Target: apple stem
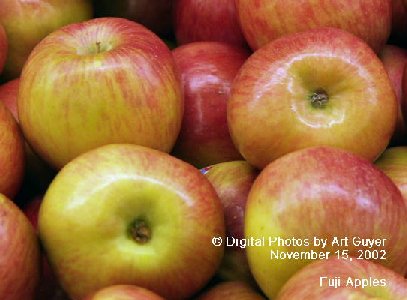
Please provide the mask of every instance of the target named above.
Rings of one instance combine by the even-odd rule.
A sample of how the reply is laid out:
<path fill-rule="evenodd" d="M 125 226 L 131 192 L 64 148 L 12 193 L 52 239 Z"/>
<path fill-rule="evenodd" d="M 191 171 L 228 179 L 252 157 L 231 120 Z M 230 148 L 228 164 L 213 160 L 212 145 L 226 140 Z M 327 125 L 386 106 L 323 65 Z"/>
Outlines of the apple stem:
<path fill-rule="evenodd" d="M 310 97 L 312 107 L 319 108 L 325 107 L 329 100 L 329 97 L 327 93 L 324 89 L 317 89 L 316 91 L 312 93 Z"/>
<path fill-rule="evenodd" d="M 97 41 L 96 43 L 97 51 L 98 54 L 101 53 L 101 42 Z"/>
<path fill-rule="evenodd" d="M 137 218 L 129 227 L 129 234 L 132 239 L 136 242 L 140 244 L 144 244 L 150 241 L 151 237 L 151 230 L 146 221 L 138 219 Z"/>

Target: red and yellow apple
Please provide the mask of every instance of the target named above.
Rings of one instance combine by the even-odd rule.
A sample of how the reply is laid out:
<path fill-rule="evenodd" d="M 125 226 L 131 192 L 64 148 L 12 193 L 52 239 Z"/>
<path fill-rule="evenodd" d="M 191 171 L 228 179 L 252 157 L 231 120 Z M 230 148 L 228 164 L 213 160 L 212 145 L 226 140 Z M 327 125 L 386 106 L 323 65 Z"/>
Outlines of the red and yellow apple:
<path fill-rule="evenodd" d="M 391 141 L 393 145 L 400 145 L 405 144 L 407 137 L 406 121 L 403 115 L 403 110 L 406 111 L 407 109 L 407 94 L 403 93 L 402 88 L 402 83 L 403 79 L 404 69 L 407 63 L 407 50 L 393 45 L 386 45 L 380 54 L 381 59 L 390 79 L 398 101 L 398 114 L 396 126 L 393 136 Z"/>
<path fill-rule="evenodd" d="M 224 218 L 222 205 L 212 185 L 198 169 L 163 152 L 136 145 L 113 144 L 100 147 L 81 155 L 70 162 L 58 173 L 45 194 L 39 216 L 39 230 L 41 239 L 52 267 L 56 273 L 62 286 L 73 300 L 80 299 L 100 289 L 111 285 L 124 284 L 136 285 L 153 291 L 166 299 L 186 299 L 202 289 L 217 270 L 223 255 L 223 247 L 214 247 L 211 242 L 214 237 L 224 238 Z"/>
<path fill-rule="evenodd" d="M 10 198 L 14 198 L 19 190 L 23 179 L 25 162 L 24 155 L 24 141 L 19 127 L 12 114 L 5 105 L 0 100 L 0 175 L 0 192 Z"/>
<path fill-rule="evenodd" d="M 307 0 L 299 1 L 271 0 L 236 0 L 236 6 L 239 19 L 245 38 L 253 50 L 258 49 L 273 40 L 285 35 L 317 28 L 326 27 L 333 27 L 342 29 L 352 33 L 362 39 L 378 53 L 386 43 L 391 31 L 392 19 L 392 5 L 391 0 Z"/>
<path fill-rule="evenodd" d="M 235 0 L 224 0 L 220 1 L 214 0 L 175 0 L 173 7 L 173 23 L 176 39 L 179 45 L 201 41 L 208 41 L 225 42 L 239 47 L 246 46 L 246 42 L 241 29 L 236 11 Z"/>
<path fill-rule="evenodd" d="M 201 170 L 211 183 L 215 189 L 222 203 L 224 209 L 226 233 L 225 250 L 224 256 L 220 267 L 217 272 L 218 277 L 223 280 L 240 280 L 255 286 L 247 260 L 245 248 L 237 241 L 244 238 L 244 217 L 247 198 L 252 185 L 259 172 L 244 161 L 233 161 L 231 162 L 225 162 L 209 166 Z"/>
<path fill-rule="evenodd" d="M 9 49 L 3 76 L 7 80 L 13 79 L 19 76 L 23 66 L 34 46 L 47 35 L 58 28 L 68 24 L 83 21 L 92 17 L 93 11 L 89 0 L 33 0 L 29 1 L 19 0 L 1 0 L 0 11 L 0 22 L 4 27 L 7 34 L 9 45 Z"/>
<path fill-rule="evenodd" d="M 246 248 L 250 268 L 258 284 L 268 297 L 274 298 L 287 280 L 299 270 L 311 262 L 317 260 L 324 260 L 328 258 L 345 258 L 350 256 L 373 260 L 395 271 L 404 275 L 407 269 L 407 205 L 395 184 L 381 171 L 370 162 L 344 150 L 327 147 L 313 147 L 290 153 L 270 163 L 257 177 L 248 196 L 245 219 L 245 237 L 261 243 L 253 242 Z"/>
<path fill-rule="evenodd" d="M 373 161 L 384 151 L 394 131 L 397 115 L 397 100 L 386 71 L 382 63 L 376 55 L 365 43 L 355 36 L 343 30 L 332 28 L 322 28 L 286 36 L 273 41 L 257 51 L 243 64 L 233 83 L 227 110 L 228 122 L 232 138 L 239 151 L 248 162 L 259 168 L 264 168 L 268 163 L 285 154 L 303 148 L 323 145 L 341 148 L 352 152 Z"/>
<path fill-rule="evenodd" d="M 180 72 L 184 93 L 184 112 L 180 134 L 173 150 L 174 155 L 200 168 L 221 162 L 241 159 L 241 155 L 236 149 L 231 139 L 227 123 L 226 109 L 232 83 L 239 69 L 250 54 L 245 49 L 218 42 L 196 42 L 184 45 L 173 50 L 175 62 Z"/>
<path fill-rule="evenodd" d="M 166 152 L 171 151 L 180 130 L 183 111 L 183 100 L 180 80 L 170 50 L 157 36 L 143 26 L 129 20 L 118 18 L 100 18 L 66 26 L 50 34 L 37 45 L 29 57 L 21 75 L 18 102 L 18 108 L 21 127 L 27 140 L 37 154 L 55 168 L 60 168 L 75 157 L 82 153 L 100 146 L 112 143 L 131 143 L 149 147 Z"/>
<path fill-rule="evenodd" d="M 224 300 L 228 299 L 239 300 L 266 300 L 260 294 L 249 285 L 247 283 L 239 281 L 231 281 L 227 282 L 222 282 L 216 285 L 205 292 L 196 299 L 199 300 Z"/>
<path fill-rule="evenodd" d="M 30 223 L 21 210 L 8 198 L 0 194 L 0 279 L 0 299 L 15 300 L 34 300 L 35 293 L 38 283 L 40 266 L 39 261 L 39 244 L 35 233 Z"/>
<path fill-rule="evenodd" d="M 132 285 L 115 285 L 108 287 L 104 288 L 86 297 L 84 300 L 114 300 L 118 299 L 123 300 L 165 300 L 162 297 L 146 289 Z"/>
<path fill-rule="evenodd" d="M 400 300 L 405 299 L 407 292 L 407 280 L 397 273 L 381 265 L 365 260 L 358 260 L 354 257 L 352 261 L 341 259 L 331 258 L 331 259 L 314 262 L 308 265 L 294 275 L 284 286 L 275 300 L 287 300 L 310 299 L 316 300 L 335 299 L 339 300 L 344 299 L 353 300 L 385 299 Z"/>

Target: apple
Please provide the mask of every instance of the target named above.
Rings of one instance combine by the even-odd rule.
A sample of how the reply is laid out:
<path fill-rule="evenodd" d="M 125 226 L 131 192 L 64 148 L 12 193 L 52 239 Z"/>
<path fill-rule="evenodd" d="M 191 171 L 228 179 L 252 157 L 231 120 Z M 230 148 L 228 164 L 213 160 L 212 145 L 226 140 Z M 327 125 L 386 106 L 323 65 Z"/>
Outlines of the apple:
<path fill-rule="evenodd" d="M 227 299 L 240 300 L 266 300 L 260 294 L 249 285 L 245 282 L 237 281 L 230 281 L 228 282 L 223 282 L 213 287 L 198 297 L 197 300 L 223 300 Z"/>
<path fill-rule="evenodd" d="M 39 193 L 43 193 L 44 192 L 55 175 L 55 171 L 51 169 L 48 165 L 35 154 L 27 143 L 24 143 L 25 161 L 24 177 L 21 189 L 18 197 L 27 199 Z M 0 85 L 0 102 L 3 102 L 13 115 L 16 121 L 19 122 L 17 108 L 17 100 L 19 85 L 19 77 L 4 84 Z"/>
<path fill-rule="evenodd" d="M 170 38 L 173 36 L 171 13 L 173 0 L 118 0 L 114 1 L 108 0 L 93 0 L 93 4 L 95 11 L 95 17 L 122 17 L 139 23 L 147 27 L 161 37 Z"/>
<path fill-rule="evenodd" d="M 5 62 L 8 52 L 8 42 L 6 33 L 3 27 L 0 22 L 0 74 L 2 73 Z"/>
<path fill-rule="evenodd" d="M 251 271 L 260 287 L 267 296 L 274 299 L 285 282 L 296 272 L 311 262 L 317 260 L 324 260 L 331 257 L 340 259 L 352 256 L 375 261 L 401 274 L 405 274 L 407 267 L 407 205 L 395 184 L 381 171 L 370 162 L 347 151 L 330 147 L 311 147 L 288 154 L 270 163 L 257 177 L 250 191 L 247 201 L 245 219 L 245 238 L 252 241 L 246 249 Z"/>
<path fill-rule="evenodd" d="M 400 275 L 385 267 L 367 260 L 358 260 L 354 258 L 352 261 L 348 260 L 331 258 L 331 259 L 314 262 L 308 265 L 298 272 L 286 283 L 275 300 L 286 300 L 309 299 L 317 300 L 330 299 L 353 299 L 357 300 L 370 299 L 405 299 L 407 292 L 407 280 Z"/>
<path fill-rule="evenodd" d="M 127 300 L 165 300 L 162 297 L 146 289 L 140 287 L 129 285 L 116 285 L 114 286 L 106 287 L 91 295 L 85 298 L 84 300 L 110 300 L 114 299 Z"/>
<path fill-rule="evenodd" d="M 173 17 L 175 36 L 179 45 L 201 41 L 213 41 L 230 43 L 236 46 L 246 47 L 246 41 L 244 37 L 239 23 L 234 0 L 225 0 L 221 1 L 211 0 L 174 0 Z"/>
<path fill-rule="evenodd" d="M 3 25 L 8 37 L 9 49 L 5 67 L 2 76 L 5 81 L 18 77 L 27 58 L 35 45 L 47 35 L 53 31 L 67 24 L 79 22 L 91 18 L 93 13 L 90 0 L 33 0 L 29 1 L 19 0 L 1 0 L 0 11 L 0 23 Z"/>
<path fill-rule="evenodd" d="M 256 285 L 250 271 L 244 247 L 234 241 L 244 239 L 244 213 L 248 195 L 254 181 L 259 172 L 251 166 L 245 161 L 233 161 L 231 162 L 225 162 L 212 165 L 201 170 L 211 183 L 215 189 L 222 203 L 224 209 L 227 244 L 222 262 L 217 274 L 220 279 L 229 281 L 238 280 L 246 282 L 254 286 Z"/>
<path fill-rule="evenodd" d="M 391 147 L 387 148 L 385 152 L 375 161 L 375 165 L 383 171 L 386 175 L 392 179 L 401 192 L 406 203 L 407 203 L 407 146 L 399 146 L 397 147 Z"/>
<path fill-rule="evenodd" d="M 28 59 L 21 76 L 18 103 L 18 110 L 22 129 L 27 140 L 35 152 L 48 163 L 58 169 L 80 154 L 103 145 L 113 143 L 133 143 L 167 152 L 171 151 L 180 130 L 183 111 L 183 100 L 180 79 L 170 50 L 157 36 L 143 26 L 129 20 L 118 18 L 98 18 L 80 23 L 68 25 L 50 34 L 36 46 Z"/>
<path fill-rule="evenodd" d="M 362 41 L 355 36 L 343 30 L 332 28 L 320 28 L 283 37 L 273 41 L 257 51 L 243 64 L 234 81 L 227 107 L 227 116 L 231 136 L 238 150 L 248 162 L 259 168 L 264 168 L 268 163 L 285 154 L 303 148 L 322 145 L 341 148 L 359 155 L 373 161 L 385 150 L 394 131 L 397 115 L 397 100 L 390 81 L 382 63 L 372 50 Z"/>
<path fill-rule="evenodd" d="M 31 225 L 20 209 L 8 198 L 0 193 L 0 254 L 0 299 L 15 300 L 33 300 L 34 298 L 39 276 L 39 246 L 37 238 Z"/>
<path fill-rule="evenodd" d="M 16 122 L 11 113 L 0 100 L 0 175 L 0 192 L 10 198 L 14 198 L 18 192 L 20 188 L 24 174 L 24 168 L 25 164 L 24 155 L 24 144 L 21 132 Z"/>
<path fill-rule="evenodd" d="M 256 50 L 271 41 L 285 35 L 317 28 L 326 27 L 332 27 L 339 28 L 352 33 L 364 40 L 377 54 L 385 44 L 390 34 L 392 21 L 392 5 L 391 0 L 314 0 L 294 1 L 276 0 L 272 1 L 268 0 L 235 0 L 238 16 L 245 38 L 252 49 Z"/>
<path fill-rule="evenodd" d="M 214 247 L 211 242 L 213 238 L 224 238 L 224 219 L 222 205 L 211 183 L 194 167 L 163 152 L 136 145 L 124 144 L 114 144 L 100 147 L 83 154 L 68 163 L 57 175 L 46 192 L 39 214 L 39 230 L 41 239 L 52 267 L 56 273 L 63 288 L 73 300 L 80 299 L 107 286 L 121 284 L 130 284 L 146 288 L 167 299 L 184 299 L 194 294 L 204 286 L 216 272 L 223 255 L 223 247 Z"/>
<path fill-rule="evenodd" d="M 386 45 L 381 52 L 380 57 L 387 72 L 391 81 L 394 90 L 399 104 L 398 115 L 396 127 L 394 134 L 392 138 L 392 144 L 397 145 L 404 144 L 407 137 L 406 126 L 402 111 L 402 107 L 407 107 L 407 94 L 404 94 L 402 90 L 402 82 L 403 78 L 404 68 L 407 63 L 407 50 L 393 45 Z"/>
<path fill-rule="evenodd" d="M 174 49 L 173 54 L 176 64 L 180 72 L 184 93 L 184 114 L 180 133 L 173 151 L 174 155 L 200 168 L 217 163 L 242 159 L 231 139 L 227 123 L 226 108 L 232 82 L 238 71 L 249 55 L 245 49 L 218 42 L 194 42 Z"/>

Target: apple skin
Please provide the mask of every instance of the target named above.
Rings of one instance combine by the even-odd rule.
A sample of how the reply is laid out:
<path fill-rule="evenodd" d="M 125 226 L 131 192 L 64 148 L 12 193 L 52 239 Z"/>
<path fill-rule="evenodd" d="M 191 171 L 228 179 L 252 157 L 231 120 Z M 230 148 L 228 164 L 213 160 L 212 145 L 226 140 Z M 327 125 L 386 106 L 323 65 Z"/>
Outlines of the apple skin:
<path fill-rule="evenodd" d="M 198 297 L 196 300 L 223 300 L 227 299 L 240 300 L 265 300 L 265 298 L 263 297 L 248 284 L 246 282 L 236 281 L 231 281 L 227 282 L 223 282 L 216 285 Z"/>
<path fill-rule="evenodd" d="M 393 45 L 386 45 L 380 54 L 381 59 L 390 79 L 398 101 L 398 114 L 396 126 L 391 142 L 392 145 L 400 145 L 404 144 L 407 137 L 407 132 L 406 125 L 402 111 L 402 107 L 407 107 L 407 94 L 404 94 L 402 90 L 402 85 L 404 69 L 407 62 L 407 50 Z"/>
<path fill-rule="evenodd" d="M 361 300 L 376 299 L 404 299 L 407 294 L 407 281 L 399 274 L 383 266 L 367 260 L 358 260 L 353 257 L 353 261 L 341 259 L 331 258 L 331 259 L 314 262 L 305 267 L 293 276 L 285 285 L 275 300 L 313 299 L 317 300 L 330 299 L 336 300 L 347 299 Z M 346 286 L 346 282 L 349 277 L 353 282 L 356 279 L 372 279 L 372 286 L 361 287 L 356 288 L 350 285 Z M 341 286 L 337 288 L 329 287 L 326 283 L 326 279 L 322 279 L 324 285 L 320 285 L 320 277 L 336 278 L 340 279 Z M 380 280 L 385 280 L 386 286 L 373 286 L 383 284 L 378 282 L 373 283 L 373 279 Z"/>
<path fill-rule="evenodd" d="M 305 31 L 312 29 L 324 27 L 333 27 L 345 30 L 354 34 L 362 39 L 378 53 L 385 44 L 390 34 L 392 18 L 391 19 L 392 7 L 391 0 L 346 0 L 342 1 L 332 0 L 321 0 L 317 1 L 307 0 L 303 1 L 267 0 L 235 0 L 238 16 L 245 38 L 252 49 L 256 50 L 275 39 L 288 34 Z"/>
<path fill-rule="evenodd" d="M 8 51 L 8 41 L 6 33 L 3 27 L 0 22 L 0 74 L 2 73 L 5 62 L 7 57 Z"/>
<path fill-rule="evenodd" d="M 211 244 L 212 237 L 224 237 L 224 219 L 222 205 L 214 189 L 208 180 L 194 167 L 165 153 L 141 146 L 113 144 L 100 147 L 84 154 L 71 161 L 57 175 L 46 192 L 39 214 L 39 230 L 41 239 L 52 267 L 56 273 L 63 288 L 73 300 L 81 299 L 89 294 L 107 286 L 119 284 L 130 284 L 146 288 L 155 292 L 166 299 L 185 299 L 198 291 L 207 283 L 217 270 L 223 255 L 223 247 L 216 247 Z M 146 238 L 142 241 L 143 233 Z M 60 233 L 69 232 L 69 235 Z"/>
<path fill-rule="evenodd" d="M 245 49 L 218 42 L 194 42 L 177 48 L 172 51 L 176 64 L 181 75 L 184 93 L 184 113 L 180 133 L 173 150 L 174 155 L 200 168 L 222 162 L 243 159 L 231 140 L 227 123 L 226 109 L 232 83 L 239 69 L 250 54 Z"/>
<path fill-rule="evenodd" d="M 287 280 L 297 271 L 312 261 L 305 258 L 293 259 L 271 258 L 271 251 L 304 251 L 308 253 L 312 250 L 319 252 L 330 252 L 330 257 L 337 257 L 336 250 L 347 250 L 349 256 L 360 256 L 359 250 L 368 249 L 350 242 L 355 238 L 387 239 L 387 244 L 380 246 L 373 245 L 371 249 L 386 250 L 386 260 L 374 260 L 403 275 L 407 269 L 407 242 L 405 238 L 407 230 L 407 206 L 399 190 L 387 176 L 370 162 L 355 155 L 337 148 L 323 147 L 314 147 L 297 151 L 286 155 L 269 164 L 257 177 L 248 196 L 245 219 L 245 238 L 262 238 L 301 239 L 302 245 L 291 247 L 275 243 L 267 243 L 263 246 L 246 248 L 250 269 L 260 287 L 268 297 L 274 298 Z M 314 237 L 328 239 L 328 245 L 323 249 L 313 246 Z M 339 245 L 331 243 L 334 237 L 349 239 L 348 244 Z M 305 244 L 305 239 L 309 239 L 309 245 Z"/>
<path fill-rule="evenodd" d="M 111 300 L 115 299 L 126 300 L 165 300 L 162 297 L 146 289 L 140 287 L 129 285 L 116 285 L 114 286 L 106 287 L 95 293 L 85 298 L 84 300 Z"/>
<path fill-rule="evenodd" d="M 244 213 L 248 195 L 254 181 L 258 174 L 257 170 L 251 166 L 245 161 L 234 161 L 220 163 L 204 168 L 201 171 L 208 179 L 215 189 L 223 205 L 225 217 L 226 236 L 231 238 L 240 239 L 244 239 Z M 248 265 L 245 248 L 227 246 L 225 250 L 224 256 L 220 267 L 217 273 L 218 277 L 223 280 L 232 281 L 237 280 L 246 282 L 252 286 L 256 286 Z"/>
<path fill-rule="evenodd" d="M 24 154 L 24 143 L 22 134 L 18 125 L 11 113 L 4 104 L 0 102 L 0 175 L 0 193 L 12 199 L 15 197 L 19 190 L 23 179 L 25 163 Z"/>
<path fill-rule="evenodd" d="M 382 63 L 372 50 L 362 41 L 350 33 L 334 28 L 322 28 L 283 37 L 273 41 L 257 51 L 243 64 L 232 85 L 231 96 L 228 101 L 227 112 L 228 123 L 232 139 L 238 150 L 247 161 L 258 168 L 264 168 L 268 163 L 285 154 L 303 148 L 322 145 L 342 148 L 373 161 L 385 150 L 394 131 L 397 115 L 397 100 L 386 71 Z M 317 101 L 327 95 L 326 101 Z"/>
<path fill-rule="evenodd" d="M 34 46 L 47 35 L 57 29 L 65 25 L 86 20 L 92 18 L 93 12 L 90 0 L 33 0 L 29 1 L 17 0 L 2 0 L 0 8 L 0 22 L 4 27 L 8 37 L 9 50 L 4 71 L 2 75 L 4 82 L 19 77 L 23 66 Z"/>
<path fill-rule="evenodd" d="M 39 263 L 39 246 L 37 238 L 31 225 L 21 210 L 8 198 L 0 193 L 0 230 L 1 234 L 0 243 L 0 279 L 0 299 L 15 300 L 34 300 L 35 292 L 38 283 L 40 266 Z"/>
<path fill-rule="evenodd" d="M 122 17 L 139 23 L 151 30 L 161 37 L 166 38 L 172 38 L 173 35 L 171 14 L 173 1 L 171 0 L 118 0 L 114 1 L 108 0 L 93 0 L 93 4 L 96 17 Z"/>
<path fill-rule="evenodd" d="M 182 89 L 179 76 L 170 50 L 157 36 L 143 26 L 129 20 L 118 18 L 98 18 L 80 23 L 68 25 L 50 34 L 36 46 L 28 59 L 21 76 L 18 103 L 18 110 L 22 129 L 27 140 L 37 154 L 52 166 L 58 169 L 80 154 L 100 146 L 113 143 L 126 143 L 137 144 L 166 152 L 171 151 L 180 130 L 183 111 Z"/>
<path fill-rule="evenodd" d="M 204 41 L 213 41 L 229 43 L 241 47 L 246 47 L 247 44 L 242 32 L 238 19 L 234 0 L 225 0 L 221 1 L 211 0 L 175 0 L 173 10 L 173 19 L 175 35 L 178 44 L 181 45 L 193 42 Z"/>
<path fill-rule="evenodd" d="M 387 148 L 379 158 L 379 159 L 375 161 L 375 165 L 383 171 L 396 185 L 399 189 L 407 205 L 407 147 L 403 146 L 399 146 L 397 147 L 391 147 Z"/>
<path fill-rule="evenodd" d="M 24 142 L 25 162 L 25 166 L 23 182 L 17 198 L 23 198 L 27 199 L 44 192 L 55 175 L 55 171 L 50 168 L 39 156 L 35 154 L 28 144 Z M 18 124 L 19 121 L 17 107 L 17 100 L 19 85 L 19 78 L 17 78 L 1 85 L 0 86 L 0 102 L 3 102 L 13 115 Z M 19 201 L 21 199 L 14 199 L 15 201 Z"/>

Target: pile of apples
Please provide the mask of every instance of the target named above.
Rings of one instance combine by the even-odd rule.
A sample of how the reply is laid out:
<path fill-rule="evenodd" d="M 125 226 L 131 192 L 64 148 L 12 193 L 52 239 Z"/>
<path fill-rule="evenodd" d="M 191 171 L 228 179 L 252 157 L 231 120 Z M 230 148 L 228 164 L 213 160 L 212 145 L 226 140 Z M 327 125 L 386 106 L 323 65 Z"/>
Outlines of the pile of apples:
<path fill-rule="evenodd" d="M 119 0 L 0 0 L 0 300 L 121 300 L 198 299 L 202 300 L 321 299 L 407 299 L 407 1 L 403 0 Z M 301 255 L 313 252 L 316 259 Z M 323 249 L 316 241 L 326 241 Z"/>

